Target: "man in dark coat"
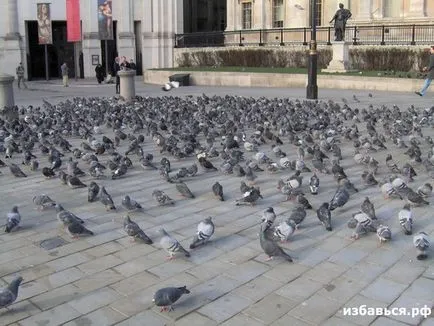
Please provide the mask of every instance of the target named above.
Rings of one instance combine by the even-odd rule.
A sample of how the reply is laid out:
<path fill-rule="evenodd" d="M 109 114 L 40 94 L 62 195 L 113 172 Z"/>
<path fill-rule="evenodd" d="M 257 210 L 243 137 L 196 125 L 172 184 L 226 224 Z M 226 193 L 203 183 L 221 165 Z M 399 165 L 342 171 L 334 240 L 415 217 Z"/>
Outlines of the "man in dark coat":
<path fill-rule="evenodd" d="M 429 87 L 431 83 L 434 78 L 434 44 L 432 47 L 431 45 L 430 51 L 429 66 L 423 68 L 423 71 L 427 72 L 427 76 L 425 80 L 425 82 L 420 92 L 415 92 L 416 94 L 420 96 L 424 96 L 425 93 Z"/>
<path fill-rule="evenodd" d="M 104 79 L 104 69 L 101 64 L 97 64 L 97 66 L 95 68 L 96 77 L 99 84 L 101 84 Z"/>
<path fill-rule="evenodd" d="M 352 14 L 349 9 L 344 9 L 344 6 L 341 2 L 339 5 L 339 9 L 338 9 L 330 22 L 331 24 L 334 20 L 335 36 L 335 41 L 343 41 L 344 39 L 346 24 L 347 20 L 352 16 Z"/>
<path fill-rule="evenodd" d="M 113 71 L 116 78 L 116 94 L 120 94 L 120 78 L 118 74 L 118 73 L 120 70 L 120 65 L 119 61 L 120 61 L 119 57 L 117 57 L 116 56 L 115 61 L 113 68 Z"/>

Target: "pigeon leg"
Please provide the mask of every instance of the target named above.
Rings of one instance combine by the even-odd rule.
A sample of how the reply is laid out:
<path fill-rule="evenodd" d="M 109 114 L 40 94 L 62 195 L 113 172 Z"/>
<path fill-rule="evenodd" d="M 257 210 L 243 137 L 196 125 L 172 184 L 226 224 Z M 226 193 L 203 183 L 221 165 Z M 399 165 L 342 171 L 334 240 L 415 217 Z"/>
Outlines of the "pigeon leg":
<path fill-rule="evenodd" d="M 270 255 L 269 257 L 265 259 L 265 261 L 269 261 L 273 259 L 272 255 L 271 257 Z"/>
<path fill-rule="evenodd" d="M 167 256 L 166 259 L 167 260 L 169 261 L 175 259 L 175 257 L 171 255 L 169 256 Z"/>
<path fill-rule="evenodd" d="M 134 237 L 130 239 L 130 241 L 131 243 L 136 242 L 136 238 Z"/>

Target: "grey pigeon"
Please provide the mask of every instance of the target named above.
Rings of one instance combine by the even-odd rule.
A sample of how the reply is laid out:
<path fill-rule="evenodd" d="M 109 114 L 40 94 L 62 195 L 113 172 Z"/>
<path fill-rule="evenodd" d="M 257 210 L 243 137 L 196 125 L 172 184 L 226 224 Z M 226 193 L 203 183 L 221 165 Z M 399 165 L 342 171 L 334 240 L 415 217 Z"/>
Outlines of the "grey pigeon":
<path fill-rule="evenodd" d="M 27 177 L 27 176 L 16 164 L 12 163 L 10 163 L 9 168 L 12 174 L 16 177 Z"/>
<path fill-rule="evenodd" d="M 290 214 L 289 219 L 292 219 L 296 224 L 297 230 L 299 226 L 305 218 L 307 214 L 305 209 L 303 206 L 299 205 L 292 210 Z"/>
<path fill-rule="evenodd" d="M 56 176 L 56 175 L 53 169 L 52 169 L 48 167 L 43 167 L 41 171 L 43 175 L 47 178 L 52 178 Z"/>
<path fill-rule="evenodd" d="M 389 227 L 384 225 L 379 225 L 379 227 L 377 229 L 377 237 L 379 238 L 380 242 L 380 243 L 385 242 L 391 240 L 392 236 L 391 231 Z"/>
<path fill-rule="evenodd" d="M 422 186 L 418 187 L 417 192 L 421 197 L 426 198 L 430 196 L 431 196 L 432 192 L 432 185 L 429 183 L 424 183 Z"/>
<path fill-rule="evenodd" d="M 174 238 L 169 235 L 165 230 L 165 229 L 161 228 L 159 231 L 162 236 L 160 240 L 160 244 L 161 246 L 169 255 L 168 259 L 174 259 L 174 255 L 178 252 L 179 252 L 183 253 L 186 257 L 190 257 L 190 253 L 182 247 L 182 245 Z"/>
<path fill-rule="evenodd" d="M 54 207 L 56 206 L 56 202 L 49 197 L 48 195 L 42 194 L 41 195 L 37 195 L 33 197 L 33 203 L 37 206 L 38 210 L 42 210 L 46 208 Z"/>
<path fill-rule="evenodd" d="M 141 157 L 139 161 L 139 162 L 143 169 L 148 170 L 156 170 L 158 169 L 156 165 L 152 162 L 153 156 L 151 159 L 151 156 L 148 156 L 149 154 L 144 157 Z M 152 155 L 151 153 L 150 155 Z"/>
<path fill-rule="evenodd" d="M 18 211 L 18 207 L 14 205 L 11 211 L 7 213 L 7 221 L 5 227 L 5 231 L 6 233 L 10 233 L 12 231 L 16 230 L 19 226 L 21 220 L 21 216 L 19 212 Z"/>
<path fill-rule="evenodd" d="M 113 171 L 112 175 L 112 179 L 118 179 L 125 175 L 127 171 L 128 168 L 126 164 L 121 164 L 120 166 Z"/>
<path fill-rule="evenodd" d="M 413 234 L 412 233 L 412 228 L 413 224 L 412 211 L 410 205 L 411 204 L 405 204 L 403 208 L 399 211 L 398 216 L 399 221 L 401 228 L 404 232 L 404 234 L 409 235 Z"/>
<path fill-rule="evenodd" d="M 261 223 L 265 223 L 267 229 L 271 227 L 273 224 L 276 218 L 276 215 L 274 211 L 273 207 L 268 207 L 262 214 L 262 216 Z"/>
<path fill-rule="evenodd" d="M 104 186 L 103 185 L 100 189 L 98 196 L 99 200 L 105 207 L 107 211 L 112 210 L 116 210 L 116 208 L 112 199 L 111 195 L 108 193 L 107 192 Z"/>
<path fill-rule="evenodd" d="M 139 203 L 134 200 L 129 197 L 131 196 L 125 195 L 122 201 L 122 206 L 129 211 L 134 211 L 141 210 L 142 208 L 142 207 Z"/>
<path fill-rule="evenodd" d="M 420 260 L 424 260 L 428 257 L 427 252 L 428 249 L 430 245 L 430 242 L 428 236 L 425 232 L 422 231 L 413 237 L 413 243 L 414 245 L 418 251 L 417 259 Z"/>
<path fill-rule="evenodd" d="M 260 191 L 259 187 L 254 187 L 244 193 L 243 197 L 235 201 L 237 206 L 244 205 L 250 205 L 252 206 L 256 204 L 256 202 L 259 198 L 263 198 L 260 192 Z"/>
<path fill-rule="evenodd" d="M 299 193 L 296 198 L 296 202 L 301 205 L 306 209 L 311 209 L 313 208 L 309 201 L 308 200 L 304 195 L 303 193 Z"/>
<path fill-rule="evenodd" d="M 319 193 L 318 192 L 320 181 L 316 174 L 315 173 L 310 177 L 309 187 L 311 194 L 315 195 Z"/>
<path fill-rule="evenodd" d="M 213 164 L 204 157 L 200 157 L 198 160 L 201 166 L 205 172 L 210 172 L 219 170 L 213 165 Z"/>
<path fill-rule="evenodd" d="M 403 198 L 399 192 L 397 190 L 391 183 L 387 181 L 380 185 L 380 188 L 384 198 L 386 199 L 393 198 L 398 198 L 402 200 Z"/>
<path fill-rule="evenodd" d="M 95 182 L 93 181 L 91 182 L 90 183 L 88 189 L 88 202 L 94 202 L 97 200 L 100 189 L 99 185 Z"/>
<path fill-rule="evenodd" d="M 71 212 L 67 210 L 65 210 L 61 204 L 56 204 L 57 218 L 63 225 L 65 225 L 70 222 L 73 221 L 77 222 L 78 223 L 84 223 L 84 221 L 80 218 Z"/>
<path fill-rule="evenodd" d="M 215 197 L 221 201 L 224 201 L 223 193 L 223 189 L 222 185 L 218 182 L 215 182 L 212 187 L 212 190 Z"/>
<path fill-rule="evenodd" d="M 364 171 L 361 176 L 363 183 L 367 186 L 371 186 L 378 185 L 378 181 L 375 178 L 374 174 L 370 172 L 366 171 Z"/>
<path fill-rule="evenodd" d="M 374 225 L 372 220 L 370 219 L 368 215 L 362 212 L 358 212 L 354 214 L 353 213 L 353 218 L 357 220 L 357 224 L 355 230 L 352 235 L 351 238 L 355 239 L 355 240 L 359 239 L 359 238 L 361 234 L 365 234 L 369 232 L 375 232 L 378 230 L 377 229 Z"/>
<path fill-rule="evenodd" d="M 198 171 L 198 168 L 196 164 L 194 162 L 192 165 L 187 168 L 188 177 L 189 176 L 191 176 L 192 177 L 196 175 Z"/>
<path fill-rule="evenodd" d="M 345 205 L 349 199 L 350 196 L 348 192 L 345 188 L 341 187 L 339 188 L 338 188 L 330 202 L 329 208 L 331 212 L 332 211 L 338 207 L 341 207 Z"/>
<path fill-rule="evenodd" d="M 162 191 L 158 190 L 154 190 L 152 193 L 152 196 L 154 199 L 160 206 L 171 205 L 175 204 L 174 200 L 172 199 L 166 194 Z"/>
<path fill-rule="evenodd" d="M 188 294 L 191 292 L 184 286 L 182 287 L 168 287 L 160 289 L 155 293 L 152 300 L 156 306 L 162 307 L 160 312 L 167 311 L 169 312 L 173 310 L 173 304 L 184 294 Z"/>
<path fill-rule="evenodd" d="M 4 308 L 14 303 L 16 300 L 18 296 L 19 287 L 23 279 L 21 276 L 16 276 L 8 286 L 4 288 L 0 288 L 0 308 Z"/>
<path fill-rule="evenodd" d="M 279 257 L 279 256 L 284 258 L 288 261 L 291 262 L 293 261 L 290 255 L 289 255 L 280 247 L 272 240 L 268 238 L 266 232 L 268 228 L 265 227 L 267 226 L 261 226 L 260 233 L 260 245 L 264 252 L 268 257 L 266 260 L 270 260 L 274 257 Z"/>
<path fill-rule="evenodd" d="M 197 227 L 197 232 L 191 244 L 190 245 L 190 249 L 193 249 L 199 246 L 203 245 L 208 242 L 211 237 L 214 233 L 215 227 L 211 217 L 209 217 L 199 223 Z"/>
<path fill-rule="evenodd" d="M 365 200 L 362 202 L 361 207 L 361 211 L 365 213 L 373 220 L 377 219 L 375 212 L 375 208 L 373 204 L 369 199 L 369 197 L 365 197 Z"/>
<path fill-rule="evenodd" d="M 94 234 L 93 232 L 89 230 L 80 223 L 75 220 L 71 219 L 66 219 L 65 221 L 64 219 L 66 229 L 71 236 L 75 239 L 79 238 L 79 236 L 95 235 Z"/>
<path fill-rule="evenodd" d="M 67 185 L 72 188 L 83 188 L 88 186 L 82 182 L 77 176 L 69 175 L 67 177 Z"/>
<path fill-rule="evenodd" d="M 123 225 L 125 231 L 129 236 L 133 237 L 134 241 L 137 239 L 139 239 L 145 243 L 148 244 L 152 244 L 153 242 L 144 232 L 140 227 L 138 224 L 131 220 L 129 216 L 127 215 L 124 219 Z"/>
<path fill-rule="evenodd" d="M 296 229 L 296 223 L 291 219 L 286 219 L 288 220 L 281 221 L 278 225 L 274 230 L 274 235 L 279 238 L 283 242 L 287 242 Z"/>
<path fill-rule="evenodd" d="M 192 199 L 196 197 L 195 196 L 184 182 L 177 182 L 175 186 L 178 191 L 183 197 Z"/>
<path fill-rule="evenodd" d="M 317 212 L 317 216 L 321 223 L 323 224 L 327 231 L 332 231 L 331 220 L 331 213 L 329 209 L 329 203 L 327 202 L 325 202 L 318 208 Z"/>
<path fill-rule="evenodd" d="M 238 177 L 244 177 L 245 175 L 245 170 L 238 164 L 237 164 L 233 166 L 232 170 L 234 175 Z"/>
<path fill-rule="evenodd" d="M 393 159 L 391 154 L 388 154 L 386 157 L 386 165 L 390 172 L 395 173 L 399 173 L 401 172 L 397 164 Z"/>
<path fill-rule="evenodd" d="M 407 202 L 414 206 L 429 205 L 429 204 L 430 203 L 423 199 L 424 198 L 410 188 L 408 188 L 407 197 Z"/>

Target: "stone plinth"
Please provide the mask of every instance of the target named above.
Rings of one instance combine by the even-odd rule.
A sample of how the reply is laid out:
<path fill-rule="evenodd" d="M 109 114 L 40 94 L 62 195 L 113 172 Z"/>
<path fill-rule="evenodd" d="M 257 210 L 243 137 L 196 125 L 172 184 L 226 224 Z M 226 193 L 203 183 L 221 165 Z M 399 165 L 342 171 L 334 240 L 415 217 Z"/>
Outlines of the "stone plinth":
<path fill-rule="evenodd" d="M 135 97 L 135 81 L 136 71 L 134 70 L 122 70 L 118 72 L 118 76 L 120 77 L 120 94 L 124 99 L 124 100 L 128 102 L 133 100 Z"/>
<path fill-rule="evenodd" d="M 5 107 L 11 107 L 15 105 L 14 98 L 13 88 L 14 76 L 3 74 L 1 75 L 0 76 L 0 112 L 2 112 Z"/>
<path fill-rule="evenodd" d="M 331 73 L 342 72 L 342 73 L 351 71 L 349 61 L 349 43 L 342 41 L 333 41 L 332 44 L 333 57 L 327 68 L 328 69 L 322 69 L 323 72 L 329 72 Z"/>

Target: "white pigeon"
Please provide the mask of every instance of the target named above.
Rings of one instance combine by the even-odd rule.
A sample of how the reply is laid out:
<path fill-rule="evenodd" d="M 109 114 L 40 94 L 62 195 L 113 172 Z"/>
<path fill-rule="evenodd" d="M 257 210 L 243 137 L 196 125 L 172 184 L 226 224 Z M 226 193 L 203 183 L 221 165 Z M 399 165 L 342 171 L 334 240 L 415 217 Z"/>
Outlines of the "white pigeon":
<path fill-rule="evenodd" d="M 406 235 L 411 235 L 412 233 L 412 227 L 413 223 L 412 212 L 410 205 L 411 204 L 405 204 L 403 208 L 399 211 L 398 216 L 399 222 L 402 229 Z"/>
<path fill-rule="evenodd" d="M 215 227 L 212 221 L 212 217 L 209 217 L 199 223 L 197 227 L 197 232 L 191 244 L 190 245 L 190 249 L 193 249 L 199 246 L 203 245 L 208 242 L 211 237 L 214 233 Z"/>
<path fill-rule="evenodd" d="M 283 221 L 275 228 L 274 235 L 280 238 L 282 242 L 284 242 L 288 241 L 291 236 L 295 231 L 296 229 L 296 224 L 292 219 L 288 219 L 288 220 Z"/>
<path fill-rule="evenodd" d="M 417 259 L 419 260 L 423 260 L 427 258 L 427 251 L 430 245 L 430 242 L 428 236 L 425 232 L 422 231 L 418 233 L 420 234 L 415 235 L 413 239 L 413 243 L 416 248 L 418 251 Z"/>

